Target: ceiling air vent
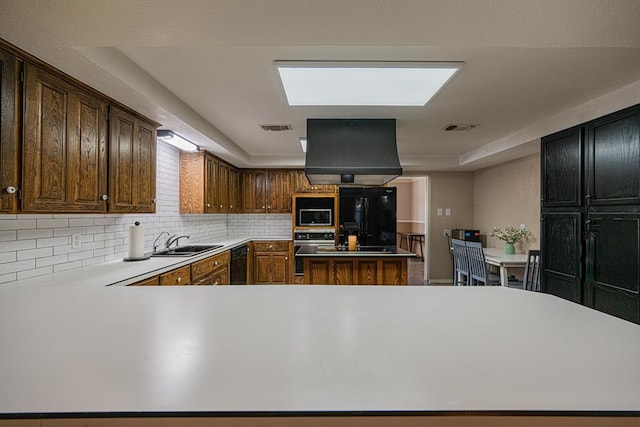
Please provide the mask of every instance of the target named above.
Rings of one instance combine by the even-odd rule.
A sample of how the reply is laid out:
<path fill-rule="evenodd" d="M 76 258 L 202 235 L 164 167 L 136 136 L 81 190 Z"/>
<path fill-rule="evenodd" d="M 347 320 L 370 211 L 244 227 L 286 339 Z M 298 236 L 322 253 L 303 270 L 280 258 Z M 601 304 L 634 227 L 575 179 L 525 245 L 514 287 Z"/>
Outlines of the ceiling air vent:
<path fill-rule="evenodd" d="M 449 124 L 442 128 L 442 130 L 447 131 L 468 131 L 473 129 L 479 126 L 478 124 Z"/>
<path fill-rule="evenodd" d="M 259 125 L 263 130 L 268 131 L 283 131 L 292 130 L 292 126 L 289 124 L 261 124 Z"/>

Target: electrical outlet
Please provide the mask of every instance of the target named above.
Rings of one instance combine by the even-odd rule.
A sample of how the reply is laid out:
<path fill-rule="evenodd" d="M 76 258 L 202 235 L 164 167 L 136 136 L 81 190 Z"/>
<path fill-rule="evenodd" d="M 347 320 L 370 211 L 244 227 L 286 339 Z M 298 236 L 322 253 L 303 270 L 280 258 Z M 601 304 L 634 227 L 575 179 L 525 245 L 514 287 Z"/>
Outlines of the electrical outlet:
<path fill-rule="evenodd" d="M 79 233 L 73 233 L 71 237 L 72 237 L 72 247 L 73 249 L 77 249 L 81 248 L 81 234 Z"/>
<path fill-rule="evenodd" d="M 451 229 L 443 229 L 443 237 L 451 236 Z"/>

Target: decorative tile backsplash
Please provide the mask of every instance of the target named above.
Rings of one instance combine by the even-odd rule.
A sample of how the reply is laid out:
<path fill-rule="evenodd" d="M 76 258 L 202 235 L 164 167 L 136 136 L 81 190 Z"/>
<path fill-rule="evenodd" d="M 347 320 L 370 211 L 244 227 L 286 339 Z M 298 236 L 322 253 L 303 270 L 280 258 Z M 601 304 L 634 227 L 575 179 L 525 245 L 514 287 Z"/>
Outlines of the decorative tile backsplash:
<path fill-rule="evenodd" d="M 128 227 L 138 220 L 145 228 L 145 251 L 151 251 L 154 239 L 161 231 L 189 235 L 191 242 L 210 241 L 229 235 L 265 236 L 291 238 L 291 214 L 229 214 L 179 215 L 179 190 L 178 186 L 179 150 L 159 141 L 157 163 L 157 199 L 156 214 L 127 214 L 118 215 L 84 214 L 0 215 L 0 284 L 104 262 L 128 256 Z M 77 233 L 81 234 L 81 247 L 77 249 L 72 248 L 71 235 Z"/>

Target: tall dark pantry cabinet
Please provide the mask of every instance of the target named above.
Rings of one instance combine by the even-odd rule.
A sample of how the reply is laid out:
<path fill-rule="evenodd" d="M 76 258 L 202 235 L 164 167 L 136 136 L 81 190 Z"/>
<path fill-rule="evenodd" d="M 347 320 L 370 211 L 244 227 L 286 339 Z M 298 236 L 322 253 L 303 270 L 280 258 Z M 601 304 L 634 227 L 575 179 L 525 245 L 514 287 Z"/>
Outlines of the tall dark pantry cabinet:
<path fill-rule="evenodd" d="M 541 244 L 543 272 L 541 290 L 636 323 L 640 322 L 640 104 L 558 133 L 542 138 Z"/>

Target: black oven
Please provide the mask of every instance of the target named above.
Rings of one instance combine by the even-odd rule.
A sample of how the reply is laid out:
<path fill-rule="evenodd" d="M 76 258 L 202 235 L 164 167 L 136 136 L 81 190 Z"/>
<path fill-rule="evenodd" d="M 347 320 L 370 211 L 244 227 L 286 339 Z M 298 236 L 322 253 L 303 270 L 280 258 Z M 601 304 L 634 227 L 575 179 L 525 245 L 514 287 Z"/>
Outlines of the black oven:
<path fill-rule="evenodd" d="M 329 229 L 294 230 L 294 254 L 296 253 L 302 245 L 314 245 L 331 247 L 335 247 L 335 230 L 331 228 Z M 303 266 L 303 257 L 296 256 L 294 255 L 294 271 L 295 275 L 304 275 Z"/>

